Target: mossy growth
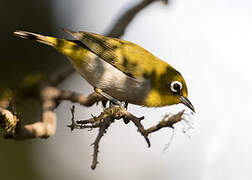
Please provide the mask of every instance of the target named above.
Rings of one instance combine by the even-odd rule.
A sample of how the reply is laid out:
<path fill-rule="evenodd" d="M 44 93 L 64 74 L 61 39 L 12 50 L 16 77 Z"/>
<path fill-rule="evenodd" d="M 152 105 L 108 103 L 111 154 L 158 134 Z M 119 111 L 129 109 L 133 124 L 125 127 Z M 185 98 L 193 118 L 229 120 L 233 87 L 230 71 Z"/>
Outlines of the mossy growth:
<path fill-rule="evenodd" d="M 5 134 L 15 134 L 15 130 L 19 121 L 19 120 L 16 115 L 13 115 L 13 119 L 12 120 L 8 119 L 8 117 L 6 115 L 2 114 L 0 114 L 0 125 L 3 130 Z"/>

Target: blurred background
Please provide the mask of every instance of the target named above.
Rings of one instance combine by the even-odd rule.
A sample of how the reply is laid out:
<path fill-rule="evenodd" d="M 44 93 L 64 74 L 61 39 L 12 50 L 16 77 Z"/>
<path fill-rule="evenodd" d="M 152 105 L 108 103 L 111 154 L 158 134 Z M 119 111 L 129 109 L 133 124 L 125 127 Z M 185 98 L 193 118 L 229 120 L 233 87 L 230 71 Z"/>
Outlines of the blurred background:
<path fill-rule="evenodd" d="M 57 109 L 58 124 L 56 134 L 51 138 L 44 140 L 38 139 L 16 142 L 0 138 L 0 173 L 1 179 L 37 180 L 70 179 L 109 180 L 119 179 L 124 180 L 128 179 L 137 180 L 141 179 L 150 180 L 154 179 L 163 180 L 171 179 L 206 180 L 238 179 L 245 180 L 251 179 L 252 145 L 251 117 L 249 113 L 252 106 L 252 100 L 249 93 L 252 87 L 251 59 L 252 31 L 252 2 L 248 0 L 170 0 L 167 6 L 159 2 L 153 3 L 138 14 L 133 20 L 122 38 L 139 44 L 176 68 L 183 74 L 189 88 L 189 97 L 195 107 L 197 113 L 189 118 L 193 123 L 194 128 L 185 134 L 183 130 L 185 126 L 182 122 L 176 127 L 171 145 L 163 152 L 165 145 L 169 142 L 172 135 L 172 129 L 166 129 L 151 135 L 152 148 L 148 148 L 143 138 L 132 124 L 126 126 L 121 122 L 114 123 L 100 143 L 99 163 L 95 172 L 90 169 L 92 157 L 92 143 L 96 136 L 96 131 L 75 130 L 71 133 L 67 126 L 70 122 L 71 117 L 70 108 L 72 104 L 68 102 L 62 103 Z M 63 27 L 75 30 L 80 30 L 98 33 L 104 33 L 108 31 L 115 21 L 124 11 L 141 1 L 139 0 L 59 0 L 45 1 L 41 0 L 11 1 L 3 0 L 0 2 L 1 32 L 0 87 L 15 87 L 24 76 L 36 72 L 51 72 L 68 63 L 67 59 L 49 47 L 14 37 L 12 32 L 18 29 L 63 37 L 69 37 L 59 29 Z M 129 105 L 129 112 L 139 116 L 145 115 L 144 125 L 148 127 L 157 123 L 165 113 L 174 113 L 186 107 L 179 105 L 169 107 L 152 109 Z M 92 92 L 92 87 L 75 72 L 58 87 L 62 89 L 71 90 L 85 94 Z M 102 109 L 99 105 L 87 108 L 76 105 L 76 119 L 90 118 L 90 114 L 98 115 Z M 25 109 L 32 117 L 32 110 Z"/>

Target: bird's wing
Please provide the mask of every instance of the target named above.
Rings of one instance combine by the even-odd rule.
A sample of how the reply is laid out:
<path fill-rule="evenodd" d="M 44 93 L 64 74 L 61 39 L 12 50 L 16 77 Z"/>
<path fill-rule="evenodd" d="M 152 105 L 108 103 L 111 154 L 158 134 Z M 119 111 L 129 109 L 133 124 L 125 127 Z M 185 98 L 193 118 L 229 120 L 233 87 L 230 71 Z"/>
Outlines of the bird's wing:
<path fill-rule="evenodd" d="M 157 65 L 164 65 L 164 62 L 160 60 L 143 48 L 133 43 L 123 40 L 115 38 L 106 37 L 101 35 L 96 34 L 87 32 L 75 32 L 68 30 L 64 29 L 65 32 L 67 32 L 80 41 L 92 52 L 101 58 L 126 74 L 134 78 L 143 78 L 154 73 L 153 70 L 156 70 L 152 67 L 157 67 Z"/>

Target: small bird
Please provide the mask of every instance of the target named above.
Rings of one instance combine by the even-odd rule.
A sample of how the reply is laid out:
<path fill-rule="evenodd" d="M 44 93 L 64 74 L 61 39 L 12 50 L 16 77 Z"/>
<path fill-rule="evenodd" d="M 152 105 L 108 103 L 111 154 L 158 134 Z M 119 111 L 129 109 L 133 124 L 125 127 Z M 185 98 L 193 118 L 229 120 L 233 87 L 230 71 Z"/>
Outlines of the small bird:
<path fill-rule="evenodd" d="M 181 103 L 182 103 L 195 112 L 195 110 L 192 104 L 188 99 L 188 93 L 186 84 L 184 79 L 180 73 L 167 63 L 161 60 L 148 51 L 134 43 L 125 40 L 103 36 L 98 34 L 87 32 L 76 32 L 66 29 L 62 29 L 66 32 L 73 36 L 77 40 L 70 40 L 41 35 L 24 31 L 15 31 L 14 34 L 20 37 L 33 40 L 56 48 L 59 52 L 68 57 L 77 72 L 93 86 L 96 92 L 101 94 L 113 102 L 117 103 L 124 102 L 149 107 L 159 107 Z"/>

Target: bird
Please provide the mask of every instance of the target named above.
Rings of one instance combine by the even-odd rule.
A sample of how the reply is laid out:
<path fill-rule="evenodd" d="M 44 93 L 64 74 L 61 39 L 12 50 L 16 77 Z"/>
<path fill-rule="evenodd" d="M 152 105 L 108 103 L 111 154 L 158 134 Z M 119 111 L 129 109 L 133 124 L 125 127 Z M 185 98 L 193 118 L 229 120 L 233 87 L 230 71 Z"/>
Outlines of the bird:
<path fill-rule="evenodd" d="M 121 102 L 129 103 L 146 107 L 159 107 L 168 106 L 181 103 L 188 107 L 193 113 L 195 110 L 188 98 L 188 91 L 186 83 L 180 72 L 164 61 L 153 55 L 153 54 L 137 44 L 117 38 L 109 37 L 94 33 L 81 31 L 74 31 L 67 29 L 62 29 L 64 31 L 72 36 L 75 40 L 70 40 L 62 38 L 58 38 L 25 31 L 15 31 L 14 34 L 19 37 L 36 41 L 53 47 L 68 58 L 77 72 L 90 84 L 94 87 L 95 91 L 116 104 L 121 104 Z"/>

